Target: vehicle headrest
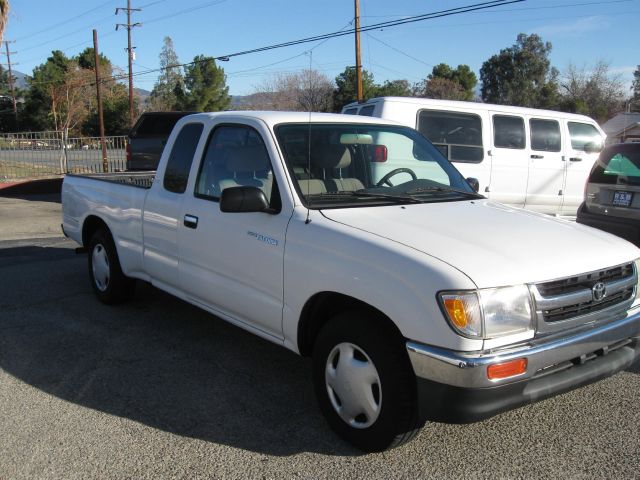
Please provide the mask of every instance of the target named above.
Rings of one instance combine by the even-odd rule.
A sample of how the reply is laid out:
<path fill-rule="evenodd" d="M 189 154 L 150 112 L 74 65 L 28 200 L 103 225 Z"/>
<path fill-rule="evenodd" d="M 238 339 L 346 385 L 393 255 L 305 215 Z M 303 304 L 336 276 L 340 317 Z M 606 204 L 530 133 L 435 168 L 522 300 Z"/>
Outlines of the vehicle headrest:
<path fill-rule="evenodd" d="M 348 167 L 351 163 L 351 152 L 345 145 L 323 145 L 312 150 L 311 152 L 313 165 L 322 168 L 337 168 L 339 169 Z"/>
<path fill-rule="evenodd" d="M 257 146 L 231 147 L 227 147 L 225 153 L 224 161 L 225 167 L 228 171 L 239 173 L 247 173 L 269 169 L 269 159 L 263 146 L 255 145 Z"/>

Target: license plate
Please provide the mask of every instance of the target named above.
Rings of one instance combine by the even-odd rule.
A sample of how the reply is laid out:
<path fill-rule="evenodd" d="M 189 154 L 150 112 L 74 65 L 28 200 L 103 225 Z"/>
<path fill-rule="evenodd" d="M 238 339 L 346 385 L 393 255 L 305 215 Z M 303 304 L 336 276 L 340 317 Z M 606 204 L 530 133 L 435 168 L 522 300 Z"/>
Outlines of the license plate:
<path fill-rule="evenodd" d="M 612 204 L 615 206 L 629 207 L 631 204 L 633 196 L 633 192 L 615 191 Z"/>

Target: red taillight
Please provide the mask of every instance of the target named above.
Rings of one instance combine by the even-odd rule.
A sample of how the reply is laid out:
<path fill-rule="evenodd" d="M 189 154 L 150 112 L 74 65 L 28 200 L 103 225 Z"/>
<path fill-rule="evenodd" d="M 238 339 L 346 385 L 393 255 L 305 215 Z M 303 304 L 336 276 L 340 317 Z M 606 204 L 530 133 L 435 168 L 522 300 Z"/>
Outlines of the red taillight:
<path fill-rule="evenodd" d="M 374 145 L 373 148 L 373 156 L 372 161 L 374 162 L 381 163 L 386 162 L 386 161 L 388 157 L 388 151 L 386 146 L 384 145 Z"/>
<path fill-rule="evenodd" d="M 131 158 L 131 149 L 130 144 L 131 143 L 127 142 L 126 147 L 126 161 L 129 162 L 130 162 Z"/>

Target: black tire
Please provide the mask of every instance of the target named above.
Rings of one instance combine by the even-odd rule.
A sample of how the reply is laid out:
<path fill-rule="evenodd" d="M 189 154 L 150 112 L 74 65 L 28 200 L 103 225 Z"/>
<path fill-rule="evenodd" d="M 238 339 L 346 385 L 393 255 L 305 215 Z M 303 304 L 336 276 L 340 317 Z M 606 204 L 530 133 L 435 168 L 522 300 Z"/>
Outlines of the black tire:
<path fill-rule="evenodd" d="M 100 301 L 106 304 L 115 304 L 122 303 L 130 299 L 134 293 L 135 289 L 135 280 L 124 275 L 121 268 L 116 248 L 112 237 L 109 231 L 105 228 L 101 228 L 94 233 L 89 243 L 88 267 L 91 284 L 93 289 Z"/>
<path fill-rule="evenodd" d="M 325 325 L 316 339 L 313 355 L 313 377 L 316 395 L 320 409 L 332 429 L 341 437 L 356 447 L 367 452 L 381 451 L 399 446 L 413 438 L 424 424 L 419 418 L 417 401 L 416 380 L 401 336 L 382 316 L 373 312 L 354 310 L 338 314 Z M 339 383 L 337 372 L 342 368 L 339 359 L 341 352 L 340 348 L 353 348 L 353 358 L 370 370 L 372 364 L 378 377 L 369 387 L 365 380 L 365 388 L 370 388 L 377 413 L 368 418 L 366 413 L 362 413 L 349 420 L 345 420 L 347 410 L 358 411 L 349 408 L 348 401 L 343 404 L 337 388 L 332 389 L 330 375 L 334 375 Z M 349 386 L 347 396 L 358 395 L 352 392 L 360 389 Z M 347 381 L 342 385 L 353 385 Z M 344 413 L 338 413 L 339 408 Z"/>

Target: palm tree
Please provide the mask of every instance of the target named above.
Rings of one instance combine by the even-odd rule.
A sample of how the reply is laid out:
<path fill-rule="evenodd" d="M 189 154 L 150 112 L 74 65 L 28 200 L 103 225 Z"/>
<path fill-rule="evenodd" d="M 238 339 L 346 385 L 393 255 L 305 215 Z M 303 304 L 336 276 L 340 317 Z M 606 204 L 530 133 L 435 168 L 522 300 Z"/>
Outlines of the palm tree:
<path fill-rule="evenodd" d="M 2 41 L 3 34 L 7 23 L 9 11 L 9 0 L 0 0 L 0 41 Z"/>

